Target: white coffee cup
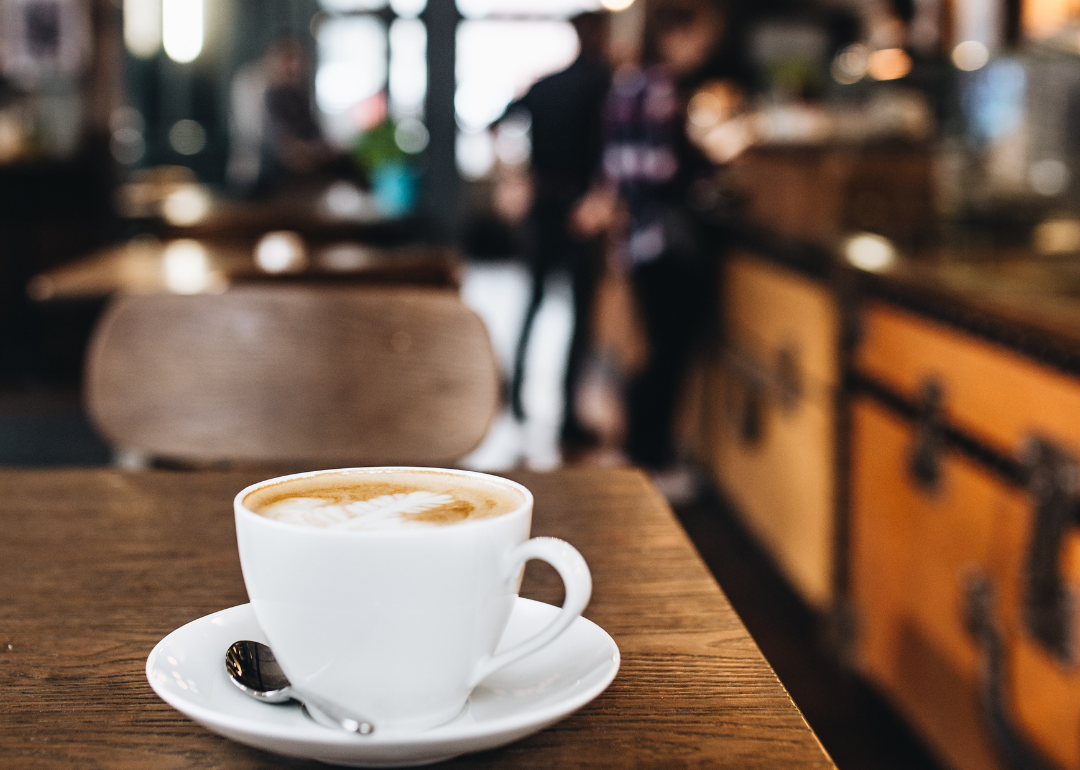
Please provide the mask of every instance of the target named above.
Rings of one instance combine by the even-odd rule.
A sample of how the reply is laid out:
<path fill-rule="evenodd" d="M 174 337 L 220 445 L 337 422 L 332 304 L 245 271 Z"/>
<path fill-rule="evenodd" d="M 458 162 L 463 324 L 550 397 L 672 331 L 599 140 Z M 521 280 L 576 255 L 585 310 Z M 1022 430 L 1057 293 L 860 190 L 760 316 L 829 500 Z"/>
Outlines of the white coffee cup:
<path fill-rule="evenodd" d="M 472 689 L 490 673 L 551 643 L 581 614 L 591 595 L 591 576 L 583 557 L 569 544 L 554 538 L 529 538 L 533 498 L 528 489 L 510 480 L 467 471 L 413 468 L 354 468 L 284 476 L 247 487 L 234 500 L 235 520 L 242 571 L 254 613 L 294 691 L 330 703 L 360 721 L 370 722 L 378 733 L 418 731 L 450 721 L 462 710 Z M 341 531 L 278 521 L 250 510 L 244 503 L 255 491 L 299 479 L 335 474 L 343 481 L 356 480 L 358 474 L 392 474 L 397 472 L 449 474 L 464 484 L 490 484 L 521 499 L 521 504 L 506 513 L 447 525 L 362 531 Z M 496 655 L 495 651 L 515 601 L 526 560 L 543 559 L 557 569 L 565 585 L 565 603 L 554 621 L 535 636 Z"/>

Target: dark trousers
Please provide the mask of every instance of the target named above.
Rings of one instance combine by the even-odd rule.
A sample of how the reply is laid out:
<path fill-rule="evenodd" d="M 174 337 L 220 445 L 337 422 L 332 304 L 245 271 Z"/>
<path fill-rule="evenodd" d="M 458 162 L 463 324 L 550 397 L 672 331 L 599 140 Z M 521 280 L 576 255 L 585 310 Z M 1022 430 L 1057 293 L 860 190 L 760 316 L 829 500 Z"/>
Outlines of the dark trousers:
<path fill-rule="evenodd" d="M 663 255 L 655 260 L 637 266 L 632 272 L 632 285 L 648 343 L 649 353 L 644 369 L 635 376 L 629 385 L 627 397 L 627 454 L 634 463 L 652 469 L 664 468 L 676 459 L 673 433 L 675 413 L 692 357 L 712 312 L 715 290 L 712 272 L 707 266 L 682 261 Z"/>
<path fill-rule="evenodd" d="M 563 435 L 580 427 L 574 413 L 574 403 L 577 387 L 590 343 L 593 306 L 599 275 L 600 260 L 596 243 L 578 241 L 567 232 L 567 224 L 574 200 L 538 201 L 529 217 L 529 244 L 528 259 L 531 277 L 531 292 L 516 351 L 511 386 L 511 407 L 516 418 L 520 420 L 525 417 L 521 396 L 527 350 L 535 317 L 544 297 L 545 280 L 553 271 L 564 267 L 569 270 L 572 283 L 574 320 L 563 387 L 565 407 L 563 425 Z"/>

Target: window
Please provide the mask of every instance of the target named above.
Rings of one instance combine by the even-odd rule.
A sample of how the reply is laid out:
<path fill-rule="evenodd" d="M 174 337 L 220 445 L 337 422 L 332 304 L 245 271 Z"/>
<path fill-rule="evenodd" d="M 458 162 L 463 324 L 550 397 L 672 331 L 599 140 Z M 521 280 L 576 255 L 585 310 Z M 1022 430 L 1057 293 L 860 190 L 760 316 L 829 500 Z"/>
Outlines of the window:
<path fill-rule="evenodd" d="M 457 0 L 458 9 L 465 18 L 457 30 L 456 79 L 455 107 L 459 131 L 457 154 L 459 170 L 466 178 L 475 179 L 485 176 L 491 170 L 495 157 L 493 141 L 486 129 L 490 123 L 500 117 L 513 99 L 522 96 L 539 78 L 567 67 L 577 55 L 578 43 L 573 28 L 565 19 L 579 12 L 600 9 L 600 0 Z"/>
<path fill-rule="evenodd" d="M 387 111 L 396 122 L 422 120 L 427 85 L 425 24 L 418 17 L 426 5 L 425 0 L 332 0 L 321 0 L 322 9 L 329 15 L 317 28 L 318 66 L 316 77 L 316 97 L 328 137 L 342 146 L 350 145 L 359 133 L 382 120 Z"/>

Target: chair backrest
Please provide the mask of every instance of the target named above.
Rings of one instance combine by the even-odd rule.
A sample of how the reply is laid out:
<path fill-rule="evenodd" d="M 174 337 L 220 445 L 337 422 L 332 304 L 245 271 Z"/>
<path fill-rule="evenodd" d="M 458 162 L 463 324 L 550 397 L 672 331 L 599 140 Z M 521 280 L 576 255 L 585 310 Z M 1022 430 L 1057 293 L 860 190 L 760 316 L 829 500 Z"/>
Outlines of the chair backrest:
<path fill-rule="evenodd" d="M 459 460 L 481 441 L 498 407 L 499 379 L 493 351 L 483 322 L 451 291 L 441 289 L 263 285 L 241 287 L 216 295 L 165 295 L 125 296 L 113 301 L 97 326 L 89 348 L 86 375 L 86 399 L 91 420 L 114 446 L 154 457 L 186 461 L 293 462 L 435 465 Z"/>

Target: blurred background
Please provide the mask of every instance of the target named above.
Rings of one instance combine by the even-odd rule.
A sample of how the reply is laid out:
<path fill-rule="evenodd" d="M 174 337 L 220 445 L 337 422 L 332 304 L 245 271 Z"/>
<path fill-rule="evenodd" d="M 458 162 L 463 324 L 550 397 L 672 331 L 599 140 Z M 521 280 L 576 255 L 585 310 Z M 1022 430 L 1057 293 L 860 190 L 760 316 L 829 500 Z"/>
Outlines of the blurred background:
<path fill-rule="evenodd" d="M 152 465 L 151 459 L 108 443 L 84 408 L 83 373 L 95 327 L 111 300 L 133 294 L 217 295 L 248 284 L 423 286 L 455 291 L 484 321 L 502 373 L 503 409 L 462 466 L 491 471 L 572 463 L 637 464 L 652 476 L 840 768 L 1060 768 L 1080 766 L 1080 683 L 1075 672 L 1076 482 L 1080 429 L 1080 3 L 1075 0 L 208 0 L 0 0 L 0 465 Z"/>

